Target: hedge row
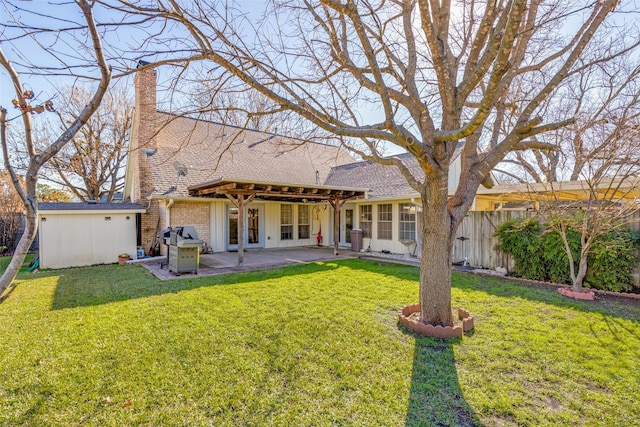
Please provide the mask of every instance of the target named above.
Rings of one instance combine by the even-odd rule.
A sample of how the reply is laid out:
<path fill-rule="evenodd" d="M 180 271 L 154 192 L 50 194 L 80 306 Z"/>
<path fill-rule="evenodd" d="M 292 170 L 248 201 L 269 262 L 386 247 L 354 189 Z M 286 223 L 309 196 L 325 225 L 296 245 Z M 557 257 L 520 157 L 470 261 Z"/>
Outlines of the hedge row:
<path fill-rule="evenodd" d="M 524 218 L 503 223 L 497 228 L 495 235 L 498 239 L 500 250 L 514 257 L 515 269 L 514 274 L 527 279 L 549 281 L 560 283 L 571 284 L 569 262 L 560 235 L 552 229 L 543 227 L 538 218 Z M 640 233 L 627 230 L 616 230 L 601 236 L 596 240 L 588 257 L 588 269 L 584 285 L 592 288 L 618 292 L 626 292 L 634 290 L 634 282 L 632 274 L 639 261 Z M 577 272 L 581 244 L 579 231 L 570 228 L 566 234 L 571 248 Z"/>

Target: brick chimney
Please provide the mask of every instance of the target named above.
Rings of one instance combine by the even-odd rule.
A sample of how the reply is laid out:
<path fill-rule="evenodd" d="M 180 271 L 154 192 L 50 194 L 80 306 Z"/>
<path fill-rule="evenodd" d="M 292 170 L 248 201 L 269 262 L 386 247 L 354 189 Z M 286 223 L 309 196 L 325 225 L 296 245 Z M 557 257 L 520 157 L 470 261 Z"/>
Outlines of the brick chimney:
<path fill-rule="evenodd" d="M 130 148 L 130 155 L 135 162 L 134 182 L 132 189 L 132 201 L 143 202 L 153 189 L 153 183 L 149 161 L 154 154 L 157 146 L 154 136 L 157 131 L 156 122 L 156 70 L 148 69 L 137 72 L 134 78 L 135 92 L 135 106 Z"/>
<path fill-rule="evenodd" d="M 135 106 L 130 148 L 131 160 L 135 159 L 135 166 L 131 197 L 132 201 L 144 204 L 147 208 L 147 213 L 141 216 L 141 243 L 147 254 L 154 245 L 158 231 L 159 217 L 160 213 L 158 200 L 151 201 L 147 198 L 155 191 L 152 172 L 153 158 L 158 147 L 155 136 L 159 129 L 158 125 L 156 84 L 157 74 L 155 69 L 139 70 L 134 77 L 135 93 Z M 141 62 L 140 66 L 146 65 Z"/>
<path fill-rule="evenodd" d="M 152 69 L 146 69 L 136 73 L 134 80 L 135 90 L 135 106 L 136 118 L 138 119 L 137 126 L 137 139 L 136 143 L 139 144 L 137 148 L 148 148 L 153 149 L 157 147 L 153 138 L 157 129 L 155 125 L 156 121 L 156 105 L 157 97 L 156 78 L 157 80 L 156 70 Z"/>

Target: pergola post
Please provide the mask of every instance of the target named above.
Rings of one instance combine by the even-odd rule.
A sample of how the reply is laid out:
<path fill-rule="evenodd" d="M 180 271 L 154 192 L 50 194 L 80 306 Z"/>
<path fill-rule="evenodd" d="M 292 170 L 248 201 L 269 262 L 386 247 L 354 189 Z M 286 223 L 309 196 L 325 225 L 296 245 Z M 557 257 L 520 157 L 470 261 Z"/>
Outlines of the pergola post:
<path fill-rule="evenodd" d="M 245 200 L 245 194 L 238 194 L 236 199 L 230 194 L 226 194 L 226 196 L 234 205 L 238 210 L 237 230 L 238 242 L 238 258 L 237 265 L 242 265 L 244 261 L 244 242 L 245 238 L 244 233 L 244 210 L 245 206 L 251 202 L 254 198 L 255 194 L 248 195 Z"/>
<path fill-rule="evenodd" d="M 339 228 L 340 210 L 346 201 L 347 200 L 339 198 L 335 198 L 328 201 L 334 210 L 334 228 L 333 232 L 334 238 L 334 256 L 339 254 L 338 248 L 339 244 Z"/>

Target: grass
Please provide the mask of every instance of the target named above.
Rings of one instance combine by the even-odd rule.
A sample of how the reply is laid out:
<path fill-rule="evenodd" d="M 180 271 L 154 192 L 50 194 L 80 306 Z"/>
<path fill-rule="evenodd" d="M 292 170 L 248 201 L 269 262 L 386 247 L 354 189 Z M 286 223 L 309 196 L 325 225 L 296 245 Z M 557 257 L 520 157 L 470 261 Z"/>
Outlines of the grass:
<path fill-rule="evenodd" d="M 634 425 L 640 417 L 640 310 L 637 306 L 568 301 L 550 290 L 522 287 L 501 279 L 454 273 L 453 305 L 468 308 L 476 316 L 476 331 L 458 341 L 420 338 L 398 327 L 395 315 L 398 307 L 417 301 L 418 273 L 414 267 L 351 260 L 295 266 L 277 270 L 173 281 L 158 281 L 139 266 L 104 266 L 20 274 L 20 286 L 0 308 L 0 425 L 66 426 L 83 425 L 110 426 L 135 425 L 295 426 L 568 425 Z"/>

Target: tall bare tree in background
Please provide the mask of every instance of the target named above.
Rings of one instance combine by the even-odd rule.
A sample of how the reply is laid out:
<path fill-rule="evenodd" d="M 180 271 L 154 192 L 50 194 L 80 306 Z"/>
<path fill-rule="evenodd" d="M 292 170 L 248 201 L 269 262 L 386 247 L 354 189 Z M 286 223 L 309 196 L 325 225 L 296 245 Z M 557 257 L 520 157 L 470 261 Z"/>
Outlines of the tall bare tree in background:
<path fill-rule="evenodd" d="M 12 184 L 9 173 L 0 169 L 0 254 L 12 251 L 18 238 L 23 221 L 23 217 L 22 213 L 23 209 L 22 201 Z"/>
<path fill-rule="evenodd" d="M 551 162 L 541 169 L 549 180 L 542 183 L 549 197 L 541 201 L 539 213 L 545 220 L 546 224 L 559 234 L 569 261 L 569 269 L 574 291 L 579 292 L 588 271 L 588 258 L 594 249 L 594 245 L 600 238 L 617 230 L 627 229 L 637 220 L 636 214 L 640 209 L 640 94 L 634 84 L 621 104 L 613 105 L 611 96 L 607 97 L 606 108 L 596 108 L 593 115 L 584 115 L 578 118 L 575 123 L 567 128 L 565 134 L 571 135 L 573 156 L 562 155 L 571 159 L 569 166 L 571 180 L 567 182 L 556 182 L 561 169 Z M 584 194 L 579 200 L 566 200 L 566 187 Z M 570 233 L 578 233 L 580 248 L 571 248 Z M 628 84 L 615 88 L 614 93 L 619 94 Z"/>
<path fill-rule="evenodd" d="M 104 1 L 132 21 L 157 22 L 172 38 L 151 34 L 141 46 L 147 59 L 156 54 L 156 64 L 182 64 L 181 78 L 187 79 L 187 69 L 204 69 L 225 88 L 256 90 L 284 109 L 295 112 L 363 158 L 398 168 L 422 199 L 423 217 L 420 286 L 421 321 L 432 324 L 451 325 L 451 251 L 457 227 L 472 205 L 480 183 L 489 184 L 490 171 L 509 153 L 533 148 L 556 148 L 536 140 L 535 136 L 573 123 L 572 112 L 554 110 L 563 97 L 563 84 L 580 69 L 592 67 L 629 48 L 625 34 L 637 34 L 637 28 L 616 28 L 607 24 L 616 7 L 625 8 L 616 0 L 602 0 L 586 5 L 581 1 L 504 0 L 487 2 L 434 0 L 398 1 L 273 1 L 266 16 L 256 28 L 239 11 L 215 1 L 185 2 Z M 422 172 L 416 174 L 396 157 L 383 157 L 383 148 L 389 144 L 413 154 Z M 460 154 L 463 169 L 453 198 L 447 195 L 451 162 Z"/>
<path fill-rule="evenodd" d="M 128 140 L 133 112 L 133 102 L 125 89 L 112 89 L 105 96 L 99 108 L 78 132 L 42 169 L 41 178 L 60 187 L 64 187 L 81 200 L 100 200 L 103 196 L 106 202 L 111 202 L 124 185 L 124 163 L 127 154 Z M 57 120 L 43 123 L 38 127 L 40 142 L 49 145 L 65 127 L 77 117 L 93 94 L 88 88 L 77 87 L 64 89 L 66 103 L 57 106 Z"/>
<path fill-rule="evenodd" d="M 539 135 L 537 140 L 558 147 L 552 151 L 533 150 L 526 152 L 514 152 L 508 156 L 500 167 L 504 166 L 509 170 L 504 173 L 521 183 L 534 181 L 538 183 L 549 182 L 582 180 L 606 176 L 609 170 L 618 175 L 617 165 L 622 161 L 635 164 L 640 153 L 629 149 L 636 146 L 637 127 L 640 123 L 640 61 L 636 52 L 632 51 L 592 68 L 583 68 L 569 79 L 564 87 L 563 109 L 572 113 L 576 121 L 567 127 Z"/>
<path fill-rule="evenodd" d="M 627 229 L 637 220 L 635 216 L 639 209 L 640 176 L 640 62 L 636 52 L 631 51 L 591 68 L 582 68 L 567 81 L 562 106 L 573 113 L 575 122 L 565 127 L 539 136 L 540 140 L 558 147 L 553 151 L 514 152 L 503 162 L 513 167 L 508 175 L 522 183 L 534 181 L 545 188 L 546 197 L 536 200 L 539 207 L 538 214 L 544 219 L 546 226 L 556 231 L 560 237 L 569 262 L 569 274 L 575 291 L 580 292 L 589 267 L 588 261 L 596 243 L 604 236 L 619 230 Z M 571 235 L 578 236 L 578 247 L 572 247 Z"/>
<path fill-rule="evenodd" d="M 32 91 L 24 89 L 20 75 L 5 52 L 5 48 L 13 41 L 5 36 L 0 46 L 0 65 L 11 79 L 15 93 L 16 116 L 12 118 L 6 108 L 0 108 L 0 142 L 2 146 L 5 167 L 20 198 L 25 212 L 25 229 L 15 249 L 13 258 L 0 278 L 0 298 L 4 298 L 17 274 L 35 237 L 37 229 L 37 185 L 40 169 L 71 140 L 97 110 L 102 99 L 107 91 L 111 78 L 111 72 L 104 55 L 101 39 L 93 15 L 93 2 L 82 0 L 74 0 L 81 15 L 78 22 L 73 23 L 74 16 L 65 16 L 65 21 L 71 38 L 64 41 L 68 43 L 73 42 L 77 51 L 82 51 L 86 58 L 91 58 L 91 65 L 97 70 L 99 83 L 79 115 L 69 123 L 48 146 L 36 150 L 32 115 L 56 108 L 49 100 L 39 104 Z M 13 126 L 21 126 L 24 146 L 29 159 L 23 181 L 18 175 L 8 147 L 7 128 L 9 124 Z M 32 40 L 34 44 L 29 51 L 30 56 L 39 52 L 44 55 L 51 51 L 59 61 L 66 56 L 56 55 L 53 45 L 44 46 L 38 42 L 38 36 L 46 33 L 50 29 L 25 27 L 23 34 L 17 37 Z M 61 70 L 69 70 L 73 73 L 76 68 L 63 62 Z M 4 24 L 0 28 L 4 33 L 8 27 Z M 16 20 L 17 26 L 22 26 L 21 22 Z M 75 77 L 82 77 L 78 71 Z M 21 60 L 34 58 L 29 56 Z"/>

